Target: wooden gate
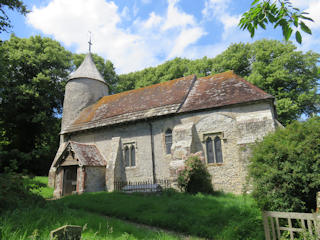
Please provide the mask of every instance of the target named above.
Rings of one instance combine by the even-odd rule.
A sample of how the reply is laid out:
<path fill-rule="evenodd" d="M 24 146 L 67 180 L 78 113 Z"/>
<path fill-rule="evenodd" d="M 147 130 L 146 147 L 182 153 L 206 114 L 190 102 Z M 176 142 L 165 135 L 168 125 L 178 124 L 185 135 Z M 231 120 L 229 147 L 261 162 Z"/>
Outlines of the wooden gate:
<path fill-rule="evenodd" d="M 319 232 L 318 225 L 319 221 L 318 214 L 314 213 L 304 213 L 286 212 L 282 212 L 264 211 L 263 214 L 263 220 L 265 235 L 265 240 L 279 240 L 284 232 L 288 232 L 291 240 L 295 239 L 298 235 L 303 236 L 306 240 L 306 235 L 313 236 L 319 236 Z"/>

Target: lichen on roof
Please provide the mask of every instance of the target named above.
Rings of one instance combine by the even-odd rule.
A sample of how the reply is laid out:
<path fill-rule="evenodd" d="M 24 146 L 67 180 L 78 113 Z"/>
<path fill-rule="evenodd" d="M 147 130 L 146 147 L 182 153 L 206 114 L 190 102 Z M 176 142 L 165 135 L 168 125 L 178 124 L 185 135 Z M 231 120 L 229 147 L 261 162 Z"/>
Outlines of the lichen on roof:
<path fill-rule="evenodd" d="M 96 67 L 95 63 L 94 63 L 92 58 L 91 53 L 88 53 L 83 61 L 76 71 L 72 73 L 69 77 L 69 80 L 83 78 L 87 78 L 100 81 L 104 83 L 106 83 L 105 82 L 102 76 Z"/>
<path fill-rule="evenodd" d="M 117 94 L 103 97 L 96 103 L 84 109 L 76 120 L 62 133 L 73 132 L 127 122 L 172 114 L 196 111 L 204 109 L 210 109 L 242 103 L 247 103 L 260 100 L 273 99 L 273 97 L 257 87 L 230 71 L 210 76 L 198 78 L 194 75 L 192 75 L 142 88 L 124 92 Z"/>

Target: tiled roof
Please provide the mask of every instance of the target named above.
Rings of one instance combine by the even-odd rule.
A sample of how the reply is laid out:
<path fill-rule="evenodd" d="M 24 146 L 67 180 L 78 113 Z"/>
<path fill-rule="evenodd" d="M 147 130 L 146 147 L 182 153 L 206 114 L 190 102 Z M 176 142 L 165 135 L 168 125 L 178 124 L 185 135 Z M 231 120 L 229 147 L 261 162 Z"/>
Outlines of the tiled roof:
<path fill-rule="evenodd" d="M 101 154 L 95 145 L 84 144 L 76 142 L 70 141 L 65 146 L 63 151 L 61 151 L 60 156 L 56 156 L 55 162 L 52 165 L 56 167 L 61 161 L 61 158 L 66 151 L 70 148 L 70 150 L 74 152 L 75 158 L 79 161 L 79 165 L 82 166 L 106 166 L 106 162 L 103 158 Z"/>
<path fill-rule="evenodd" d="M 273 98 L 273 97 L 257 87 L 230 71 L 222 73 L 213 75 L 214 76 L 201 77 L 196 81 L 185 102 L 182 106 L 179 112 L 187 112 L 191 111 L 211 108 L 215 108 L 234 104 L 250 102 L 265 99 Z"/>
<path fill-rule="evenodd" d="M 75 79 L 78 78 L 87 78 L 97 80 L 102 82 L 105 83 L 105 82 L 102 76 L 98 70 L 97 70 L 96 66 L 93 61 L 90 53 L 88 53 L 85 58 L 84 60 L 75 72 L 74 72 L 69 76 L 69 80 Z"/>
<path fill-rule="evenodd" d="M 197 79 L 195 75 L 185 77 L 142 88 L 104 97 L 94 104 L 84 109 L 74 123 L 63 132 L 72 132 L 126 122 L 153 117 L 177 113 L 187 112 L 205 109 L 210 109 L 235 104 L 273 98 L 273 97 L 257 87 L 246 81 L 231 71 Z"/>

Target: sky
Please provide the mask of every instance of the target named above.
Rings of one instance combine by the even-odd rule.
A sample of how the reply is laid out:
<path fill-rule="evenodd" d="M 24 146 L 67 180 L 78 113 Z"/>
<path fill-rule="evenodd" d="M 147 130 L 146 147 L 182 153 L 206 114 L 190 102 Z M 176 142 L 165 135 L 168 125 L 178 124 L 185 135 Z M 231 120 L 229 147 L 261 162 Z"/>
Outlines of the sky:
<path fill-rule="evenodd" d="M 241 31 L 237 25 L 242 14 L 250 8 L 252 0 L 111 0 L 23 0 L 31 11 L 25 17 L 13 11 L 7 11 L 13 26 L 8 33 L 4 32 L 0 33 L 0 39 L 5 40 L 9 39 L 12 33 L 21 38 L 37 35 L 49 37 L 58 41 L 67 49 L 74 53 L 88 53 L 89 30 L 91 32 L 92 44 L 92 52 L 112 61 L 118 74 L 136 71 L 163 63 L 176 57 L 195 59 L 205 57 L 213 57 L 222 52 L 232 43 L 247 42 L 251 43 L 262 38 L 282 40 L 281 29 L 274 29 L 269 25 L 266 30 L 259 29 L 253 39 L 247 31 Z M 292 0 L 293 5 L 308 12 L 310 17 L 314 19 L 315 23 L 307 22 L 313 33 L 312 35 L 303 34 L 303 43 L 299 46 L 292 35 L 291 39 L 297 46 L 298 50 L 305 51 L 311 50 L 320 53 L 320 0 Z"/>

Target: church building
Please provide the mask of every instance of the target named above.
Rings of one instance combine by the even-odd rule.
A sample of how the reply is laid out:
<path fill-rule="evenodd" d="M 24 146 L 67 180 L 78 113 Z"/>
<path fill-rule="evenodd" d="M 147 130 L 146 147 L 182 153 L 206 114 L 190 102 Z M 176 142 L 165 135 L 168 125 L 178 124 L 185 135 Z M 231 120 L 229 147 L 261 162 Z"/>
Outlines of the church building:
<path fill-rule="evenodd" d="M 108 96 L 108 87 L 95 65 L 89 52 L 76 72 L 71 74 L 66 85 L 60 139 L 60 145 L 49 172 L 49 183 L 54 189 L 54 197 L 60 197 L 68 194 L 98 191 L 113 191 L 116 181 L 142 181 L 162 179 L 177 180 L 177 171 L 184 166 L 185 159 L 192 153 L 201 152 L 211 176 L 214 189 L 239 194 L 243 191 L 246 183 L 247 169 L 250 153 L 250 145 L 278 127 L 273 97 L 247 81 L 230 71 L 205 77 L 199 77 L 192 75 L 153 85 Z"/>

